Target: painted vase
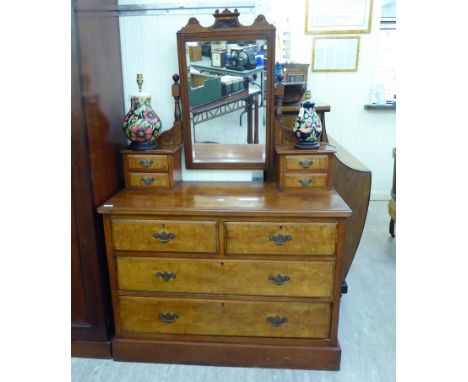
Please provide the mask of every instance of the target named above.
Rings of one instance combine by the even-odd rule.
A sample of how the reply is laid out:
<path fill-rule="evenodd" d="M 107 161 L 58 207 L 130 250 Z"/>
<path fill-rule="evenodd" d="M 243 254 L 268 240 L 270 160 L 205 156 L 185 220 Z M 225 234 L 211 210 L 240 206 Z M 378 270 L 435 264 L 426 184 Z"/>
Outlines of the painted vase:
<path fill-rule="evenodd" d="M 301 149 L 318 149 L 320 146 L 320 138 L 322 130 L 321 121 L 316 112 L 314 107 L 315 103 L 306 100 L 302 105 L 293 128 L 293 132 L 297 138 L 296 148 Z"/>
<path fill-rule="evenodd" d="M 127 149 L 136 150 L 150 150 L 158 148 L 156 141 L 162 130 L 162 125 L 160 119 L 151 106 L 151 96 L 141 92 L 143 80 L 142 75 L 138 74 L 137 77 L 137 82 L 139 86 L 139 93 L 131 97 L 131 108 L 124 118 L 122 123 L 122 127 L 130 143 Z"/>

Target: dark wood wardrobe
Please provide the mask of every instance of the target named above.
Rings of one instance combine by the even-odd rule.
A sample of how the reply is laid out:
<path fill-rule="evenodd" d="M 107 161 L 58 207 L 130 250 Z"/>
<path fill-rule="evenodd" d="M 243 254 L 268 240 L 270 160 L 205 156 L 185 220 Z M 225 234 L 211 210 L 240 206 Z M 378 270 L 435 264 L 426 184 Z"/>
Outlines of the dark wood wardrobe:
<path fill-rule="evenodd" d="M 125 146 L 125 138 L 120 126 L 125 110 L 123 91 L 118 13 L 114 12 L 117 2 L 113 0 L 72 0 L 71 9 L 71 87 L 72 91 L 71 104 L 71 191 L 72 195 L 71 216 L 71 333 L 72 342 L 71 351 L 72 356 L 111 358 L 110 338 L 113 334 L 113 326 L 103 236 L 102 222 L 96 212 L 96 208 L 123 186 L 121 163 L 119 156 L 120 149 Z"/>

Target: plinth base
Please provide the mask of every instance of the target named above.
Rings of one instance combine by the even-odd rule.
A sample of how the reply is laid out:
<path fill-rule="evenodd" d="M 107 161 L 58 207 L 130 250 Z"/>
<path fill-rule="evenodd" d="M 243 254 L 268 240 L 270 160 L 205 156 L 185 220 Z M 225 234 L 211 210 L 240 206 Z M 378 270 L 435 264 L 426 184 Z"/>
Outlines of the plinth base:
<path fill-rule="evenodd" d="M 204 365 L 219 366 L 275 368 L 321 370 L 340 370 L 341 350 L 340 345 L 330 346 L 273 345 L 265 344 L 240 343 L 202 342 L 154 340 L 126 339 L 116 339 L 112 341 L 113 358 L 117 361 L 145 362 Z"/>

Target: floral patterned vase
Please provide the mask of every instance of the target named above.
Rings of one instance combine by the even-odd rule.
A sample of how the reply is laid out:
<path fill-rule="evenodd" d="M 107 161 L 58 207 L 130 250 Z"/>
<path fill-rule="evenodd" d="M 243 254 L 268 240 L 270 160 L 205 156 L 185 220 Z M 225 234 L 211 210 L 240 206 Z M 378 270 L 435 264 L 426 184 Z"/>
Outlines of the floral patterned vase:
<path fill-rule="evenodd" d="M 321 121 L 316 112 L 314 107 L 315 103 L 306 100 L 302 105 L 293 128 L 293 131 L 297 138 L 297 142 L 294 148 L 303 149 L 318 149 L 320 146 L 320 137 L 322 130 Z"/>
<path fill-rule="evenodd" d="M 158 148 L 156 141 L 157 137 L 161 134 L 162 126 L 161 121 L 151 106 L 151 98 L 149 95 L 142 93 L 131 97 L 131 108 L 124 118 L 122 123 L 122 127 L 127 137 L 131 142 L 127 149 L 136 150 L 150 150 Z M 141 86 L 143 82 L 142 74 L 137 76 L 137 80 L 141 93 Z"/>

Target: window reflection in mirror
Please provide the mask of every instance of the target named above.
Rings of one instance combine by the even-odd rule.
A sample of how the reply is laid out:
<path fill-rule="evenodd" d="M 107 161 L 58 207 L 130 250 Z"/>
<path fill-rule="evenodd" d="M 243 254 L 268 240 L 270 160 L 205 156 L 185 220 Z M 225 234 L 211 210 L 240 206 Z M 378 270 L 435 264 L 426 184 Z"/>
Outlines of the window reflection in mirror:
<path fill-rule="evenodd" d="M 265 96 L 267 45 L 265 40 L 254 40 L 250 41 L 186 42 L 187 77 L 189 101 L 193 163 L 221 162 L 226 163 L 265 163 L 266 117 L 266 103 Z"/>

